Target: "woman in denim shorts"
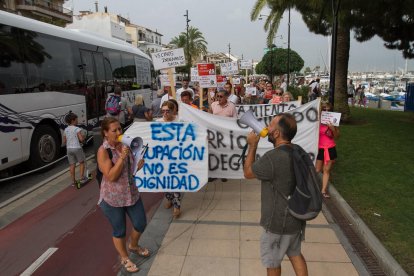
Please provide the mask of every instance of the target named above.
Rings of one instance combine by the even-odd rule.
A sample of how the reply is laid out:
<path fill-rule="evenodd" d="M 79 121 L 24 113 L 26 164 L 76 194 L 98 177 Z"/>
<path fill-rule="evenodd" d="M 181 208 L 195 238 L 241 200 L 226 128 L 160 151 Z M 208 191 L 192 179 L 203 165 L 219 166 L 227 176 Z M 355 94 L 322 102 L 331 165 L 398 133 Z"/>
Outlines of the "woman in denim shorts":
<path fill-rule="evenodd" d="M 138 245 L 138 241 L 146 226 L 146 218 L 143 204 L 136 186 L 133 180 L 133 174 L 134 168 L 132 168 L 133 158 L 129 148 L 117 141 L 122 132 L 121 125 L 116 118 L 108 117 L 103 120 L 101 127 L 101 133 L 103 137 L 103 143 L 100 147 L 97 153 L 97 160 L 99 168 L 103 175 L 100 188 L 99 206 L 111 224 L 113 229 L 113 241 L 115 248 L 119 254 L 121 259 L 121 263 L 128 272 L 137 272 L 139 269 L 128 257 L 126 241 L 126 215 L 128 215 L 133 226 L 128 247 L 129 251 L 143 257 L 149 257 L 150 253 L 147 248 L 143 248 Z M 138 164 L 138 169 L 142 169 L 144 162 L 142 159 Z M 110 159 L 109 150 L 112 152 L 112 159 Z"/>

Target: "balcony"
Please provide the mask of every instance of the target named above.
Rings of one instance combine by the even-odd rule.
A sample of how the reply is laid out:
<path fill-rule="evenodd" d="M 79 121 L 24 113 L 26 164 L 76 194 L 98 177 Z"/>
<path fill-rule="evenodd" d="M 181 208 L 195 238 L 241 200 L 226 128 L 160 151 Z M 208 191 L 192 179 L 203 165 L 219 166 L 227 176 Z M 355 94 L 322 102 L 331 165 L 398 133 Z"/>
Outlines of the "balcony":
<path fill-rule="evenodd" d="M 57 1 L 54 2 L 45 0 L 16 0 L 16 10 L 21 12 L 24 15 L 36 19 L 46 21 L 41 19 L 47 18 L 46 22 L 64 26 L 68 23 L 72 22 L 73 11 L 63 7 L 63 0 L 59 2 Z"/>

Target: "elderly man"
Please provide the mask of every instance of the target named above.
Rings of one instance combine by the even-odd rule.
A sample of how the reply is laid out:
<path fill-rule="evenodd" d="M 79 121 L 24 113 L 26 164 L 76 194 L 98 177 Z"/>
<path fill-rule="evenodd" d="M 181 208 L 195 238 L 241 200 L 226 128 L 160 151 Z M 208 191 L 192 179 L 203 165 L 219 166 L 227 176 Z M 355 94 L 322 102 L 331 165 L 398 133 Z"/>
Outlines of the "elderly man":
<path fill-rule="evenodd" d="M 288 196 L 292 192 L 296 185 L 296 181 L 292 166 L 293 162 L 291 152 L 282 149 L 279 147 L 290 147 L 292 138 L 296 135 L 297 129 L 297 125 L 293 115 L 286 113 L 282 113 L 277 115 L 270 123 L 268 129 L 268 139 L 274 146 L 275 148 L 265 153 L 259 160 L 255 161 L 257 148 L 260 137 L 253 132 L 248 135 L 247 140 L 249 147 L 247 156 L 244 165 L 244 174 L 247 179 L 257 178 L 261 180 L 261 217 L 260 224 L 264 229 L 261 238 L 260 246 L 262 263 L 267 269 L 267 275 L 271 276 L 281 275 L 281 265 L 284 255 L 287 255 L 297 276 L 308 276 L 306 261 L 301 253 L 301 242 L 305 223 L 289 214 L 285 214 L 287 203 L 281 194 Z"/>
<path fill-rule="evenodd" d="M 231 94 L 225 90 L 221 90 L 217 93 L 216 97 L 217 101 L 213 102 L 209 111 L 211 113 L 215 115 L 223 116 L 228 117 L 237 117 L 237 112 L 236 108 L 234 104 L 228 100 L 228 96 Z M 226 178 L 222 178 L 223 183 L 224 182 L 228 181 L 227 180 Z M 209 182 L 213 181 L 215 179 L 213 178 L 209 178 Z"/>
<path fill-rule="evenodd" d="M 230 95 L 227 91 L 223 90 L 221 90 L 217 93 L 216 97 L 217 101 L 212 103 L 209 112 L 215 115 L 218 115 L 228 117 L 237 117 L 237 113 L 235 105 L 232 102 L 228 101 L 228 96 Z"/>

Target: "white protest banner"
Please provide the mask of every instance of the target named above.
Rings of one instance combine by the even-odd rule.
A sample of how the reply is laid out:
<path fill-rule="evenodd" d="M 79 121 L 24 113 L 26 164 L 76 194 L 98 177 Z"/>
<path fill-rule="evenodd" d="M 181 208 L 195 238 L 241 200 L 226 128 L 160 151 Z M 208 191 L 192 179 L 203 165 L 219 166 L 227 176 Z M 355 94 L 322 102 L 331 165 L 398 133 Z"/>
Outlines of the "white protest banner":
<path fill-rule="evenodd" d="M 183 122 L 135 122 L 124 134 L 133 137 L 142 137 L 144 144 L 148 144 L 148 149 L 144 156 L 145 163 L 143 168 L 137 172 L 134 178 L 138 189 L 142 192 L 158 192 L 162 191 L 179 192 L 196 192 L 208 182 L 208 153 L 206 129 L 199 125 Z"/>
<path fill-rule="evenodd" d="M 183 48 L 179 48 L 177 49 L 169 50 L 152 53 L 151 54 L 153 62 L 154 68 L 156 70 L 167 68 L 179 67 L 180 66 L 185 66 L 186 62 L 184 54 Z"/>
<path fill-rule="evenodd" d="M 198 77 L 198 81 L 201 88 L 217 87 L 217 83 L 215 71 L 215 64 L 209 63 L 201 63 L 197 64 Z"/>
<path fill-rule="evenodd" d="M 193 122 L 207 128 L 207 132 L 209 155 L 209 177 L 240 179 L 244 178 L 243 173 L 243 167 L 241 162 L 239 162 L 240 156 L 246 143 L 246 137 L 249 131 L 249 127 L 239 123 L 238 119 L 213 115 L 184 105 L 180 105 L 179 112 L 180 119 Z M 298 101 L 286 103 L 278 105 L 244 105 L 238 106 L 238 118 L 247 110 L 251 109 L 259 120 L 263 120 L 267 125 L 276 114 L 283 112 L 287 112 L 292 114 L 296 117 L 298 131 L 292 142 L 301 145 L 310 155 L 311 159 L 315 162 L 318 148 L 319 126 L 319 118 L 318 114 L 320 99 L 318 99 L 301 106 Z M 265 139 L 261 139 L 258 146 L 257 154 L 261 156 L 266 152 L 273 149 L 273 145 Z"/>
<path fill-rule="evenodd" d="M 230 75 L 234 75 L 239 73 L 238 64 L 236 61 L 234 62 L 222 63 L 220 64 L 221 74 L 224 75 L 228 76 Z"/>
<path fill-rule="evenodd" d="M 190 68 L 191 80 L 192 81 L 198 81 L 198 72 L 197 68 L 192 68 L 194 67 Z"/>
<path fill-rule="evenodd" d="M 163 75 L 159 75 L 160 83 L 161 81 L 161 86 L 175 86 L 175 83 L 176 76 L 174 73 L 173 81 L 174 83 L 172 84 L 170 83 L 170 79 L 168 75 L 162 74 Z"/>
<path fill-rule="evenodd" d="M 241 60 L 240 63 L 240 69 L 252 69 L 252 60 Z"/>
<path fill-rule="evenodd" d="M 335 126 L 339 126 L 341 115 L 341 113 L 333 112 L 322 111 L 321 114 L 321 124 L 326 124 L 330 123 Z"/>

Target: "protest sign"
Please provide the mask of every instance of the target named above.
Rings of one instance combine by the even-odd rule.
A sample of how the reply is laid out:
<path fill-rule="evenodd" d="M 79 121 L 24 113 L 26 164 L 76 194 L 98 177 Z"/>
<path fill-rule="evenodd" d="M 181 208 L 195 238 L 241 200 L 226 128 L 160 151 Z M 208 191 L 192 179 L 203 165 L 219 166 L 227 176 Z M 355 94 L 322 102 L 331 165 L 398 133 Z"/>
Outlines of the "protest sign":
<path fill-rule="evenodd" d="M 234 75 L 239 73 L 238 64 L 237 62 L 230 62 L 226 63 L 222 63 L 220 64 L 221 74 L 226 75 L 224 76 Z"/>
<path fill-rule="evenodd" d="M 257 88 L 255 87 L 248 86 L 247 88 L 246 86 L 246 90 L 245 94 L 248 95 L 256 96 L 257 94 Z"/>
<path fill-rule="evenodd" d="M 215 65 L 211 63 L 199 63 L 201 64 L 197 64 L 198 76 L 198 81 L 201 88 L 217 87 L 217 83 L 215 71 Z"/>
<path fill-rule="evenodd" d="M 208 141 L 209 158 L 209 177 L 243 179 L 243 165 L 238 161 L 246 142 L 246 137 L 249 131 L 249 127 L 240 123 L 237 118 L 232 118 L 213 115 L 190 107 L 185 105 L 180 105 L 179 112 L 179 119 L 193 122 L 206 128 Z M 319 118 L 318 114 L 320 99 L 318 99 L 301 106 L 299 101 L 290 102 L 277 105 L 241 105 L 237 107 L 238 113 L 238 118 L 246 111 L 251 109 L 259 120 L 263 120 L 267 126 L 272 119 L 277 113 L 286 112 L 293 114 L 296 118 L 298 131 L 292 142 L 300 145 L 308 152 L 312 160 L 315 162 L 318 148 L 319 126 Z M 258 146 L 257 155 L 261 156 L 266 152 L 272 149 L 273 145 L 265 139 L 261 139 Z"/>
<path fill-rule="evenodd" d="M 241 83 L 241 79 L 239 78 L 233 78 L 233 84 L 236 85 L 240 84 Z"/>
<path fill-rule="evenodd" d="M 156 70 L 167 68 L 179 67 L 180 66 L 185 66 L 186 62 L 184 53 L 183 48 L 179 48 L 177 49 L 169 50 L 152 53 L 151 54 L 153 62 L 154 68 Z"/>
<path fill-rule="evenodd" d="M 322 111 L 321 116 L 321 124 L 326 124 L 330 123 L 335 126 L 339 126 L 341 115 L 341 113 L 333 112 Z"/>
<path fill-rule="evenodd" d="M 226 85 L 227 79 L 225 76 L 220 75 L 216 75 L 217 83 L 217 87 L 220 88 L 224 87 L 225 83 Z"/>
<path fill-rule="evenodd" d="M 143 168 L 136 173 L 134 177 L 136 185 L 141 192 L 158 192 L 162 191 L 179 192 L 196 192 L 208 182 L 208 153 L 206 129 L 200 125 L 183 122 L 135 122 L 124 134 L 133 137 L 141 137 L 148 148 L 144 156 L 145 162 Z"/>
<path fill-rule="evenodd" d="M 192 81 L 198 81 L 198 72 L 197 68 L 192 68 L 194 67 L 190 68 L 191 80 Z"/>
<path fill-rule="evenodd" d="M 173 78 L 173 84 L 171 84 L 169 76 L 165 74 L 161 74 L 163 75 L 159 75 L 160 83 L 161 81 L 161 86 L 175 86 L 175 82 L 176 76 L 174 73 Z"/>
<path fill-rule="evenodd" d="M 241 60 L 240 63 L 240 69 L 252 69 L 252 60 Z"/>

